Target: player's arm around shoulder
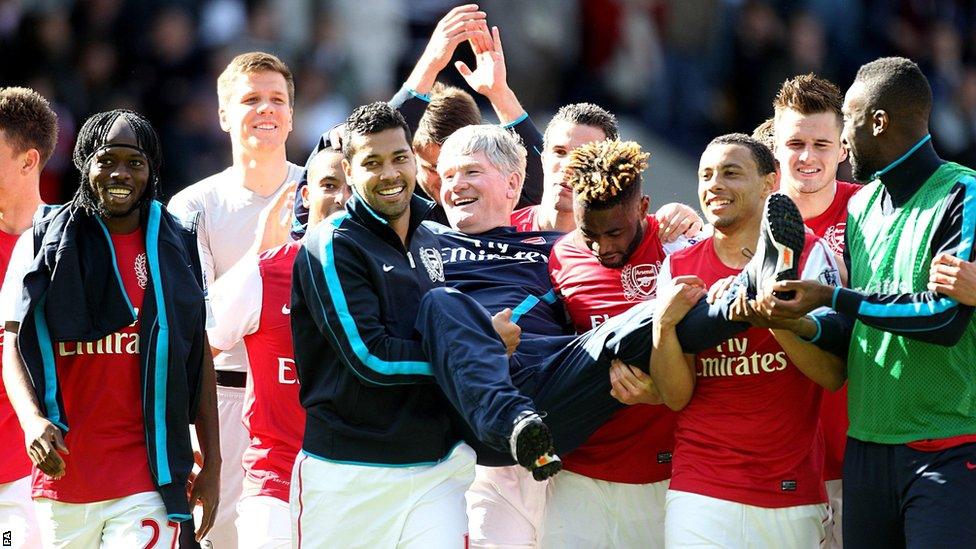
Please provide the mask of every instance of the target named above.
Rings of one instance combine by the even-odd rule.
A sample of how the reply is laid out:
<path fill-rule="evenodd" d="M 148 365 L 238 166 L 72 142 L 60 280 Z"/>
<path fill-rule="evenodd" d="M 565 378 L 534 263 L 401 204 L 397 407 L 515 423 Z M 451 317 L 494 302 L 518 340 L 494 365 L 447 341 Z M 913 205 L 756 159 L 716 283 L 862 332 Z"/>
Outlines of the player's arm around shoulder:
<path fill-rule="evenodd" d="M 656 313 L 653 329 L 653 345 L 649 368 L 650 376 L 664 404 L 676 411 L 683 409 L 690 401 L 694 391 L 696 381 L 694 361 L 694 355 L 684 353 L 679 342 L 676 329 L 677 325 L 705 293 L 704 283 L 696 277 L 683 277 L 671 278 L 669 260 L 665 260 L 658 278 Z"/>

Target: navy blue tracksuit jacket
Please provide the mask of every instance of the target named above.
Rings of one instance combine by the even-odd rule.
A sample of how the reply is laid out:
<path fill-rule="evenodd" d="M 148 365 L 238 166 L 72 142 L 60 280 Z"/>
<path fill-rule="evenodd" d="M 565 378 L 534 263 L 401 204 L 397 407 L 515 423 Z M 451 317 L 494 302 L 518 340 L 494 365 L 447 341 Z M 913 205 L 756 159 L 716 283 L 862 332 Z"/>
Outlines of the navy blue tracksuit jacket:
<path fill-rule="evenodd" d="M 346 203 L 346 211 L 333 215 L 309 234 L 294 264 L 291 317 L 297 369 L 301 384 L 300 399 L 307 413 L 303 450 L 309 455 L 330 460 L 376 464 L 420 464 L 440 461 L 461 440 L 451 422 L 456 414 L 433 379 L 432 370 L 413 328 L 421 298 L 431 288 L 444 286 L 444 270 L 436 237 L 422 223 L 432 205 L 419 197 L 412 197 L 408 243 L 405 247 L 392 228 L 356 194 Z"/>

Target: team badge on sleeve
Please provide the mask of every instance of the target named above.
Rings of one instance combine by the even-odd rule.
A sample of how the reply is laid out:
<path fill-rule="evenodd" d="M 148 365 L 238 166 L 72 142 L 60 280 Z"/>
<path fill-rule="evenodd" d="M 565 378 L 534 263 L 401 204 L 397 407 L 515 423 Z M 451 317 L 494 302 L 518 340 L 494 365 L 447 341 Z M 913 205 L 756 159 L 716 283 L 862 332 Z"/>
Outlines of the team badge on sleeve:
<path fill-rule="evenodd" d="M 440 251 L 434 248 L 430 248 L 420 247 L 420 256 L 421 260 L 424 265 L 431 280 L 435 282 L 445 282 L 444 271 Z"/>
<path fill-rule="evenodd" d="M 624 295 L 627 300 L 634 301 L 644 301 L 653 298 L 656 293 L 656 281 L 660 267 L 656 264 L 640 264 L 638 265 L 628 265 L 623 268 L 621 272 L 621 279 Z"/>

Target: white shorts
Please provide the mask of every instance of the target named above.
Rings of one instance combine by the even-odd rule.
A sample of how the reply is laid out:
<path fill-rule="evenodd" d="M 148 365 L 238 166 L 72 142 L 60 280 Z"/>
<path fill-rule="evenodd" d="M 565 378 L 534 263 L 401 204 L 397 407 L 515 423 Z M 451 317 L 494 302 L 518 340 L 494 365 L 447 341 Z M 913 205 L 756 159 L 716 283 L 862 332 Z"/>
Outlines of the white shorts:
<path fill-rule="evenodd" d="M 179 534 L 179 523 L 169 521 L 162 499 L 157 492 L 143 492 L 126 497 L 94 503 L 79 504 L 65 503 L 43 498 L 35 500 L 38 523 L 44 548 L 73 549 L 109 548 L 128 549 L 137 548 L 172 549 Z"/>
<path fill-rule="evenodd" d="M 462 549 L 466 543 L 467 519 L 465 514 L 464 493 L 474 478 L 475 451 L 462 442 L 444 460 L 434 465 L 395 467 L 356 465 L 323 460 L 300 453 L 292 474 L 290 497 L 293 531 L 292 547 L 300 549 L 321 548 L 354 548 Z"/>
<path fill-rule="evenodd" d="M 825 482 L 830 512 L 830 518 L 827 525 L 826 539 L 824 546 L 827 549 L 842 549 L 843 545 L 842 530 L 842 479 L 837 479 Z"/>
<path fill-rule="evenodd" d="M 805 505 L 781 508 L 763 508 L 686 492 L 669 490 L 667 494 L 667 503 L 665 525 L 665 539 L 667 548 L 699 547 L 767 549 L 809 549 L 820 548 L 824 540 L 829 511 L 826 504 Z"/>
<path fill-rule="evenodd" d="M 220 477 L 220 502 L 213 526 L 204 539 L 210 541 L 215 549 L 236 548 L 238 544 L 236 521 L 237 515 L 237 504 L 241 497 L 243 487 L 244 473 L 242 462 L 244 452 L 250 443 L 249 436 L 243 424 L 245 389 L 241 388 L 218 386 L 216 391 L 222 463 Z M 202 517 L 202 506 L 194 509 L 195 524 L 200 525 Z M 194 450 L 199 448 L 194 428 L 190 430 Z"/>
<path fill-rule="evenodd" d="M 30 475 L 8 483 L 0 484 L 0 540 L 0 547 L 6 548 L 11 547 L 15 549 L 26 548 L 34 548 L 40 546 L 40 535 L 37 523 L 34 503 L 31 499 L 31 477 Z"/>
<path fill-rule="evenodd" d="M 669 480 L 645 484 L 631 484 L 611 482 L 589 478 L 569 471 L 563 471 L 551 479 L 548 493 L 547 508 L 544 521 L 542 547 L 556 549 L 625 548 L 659 549 L 664 547 L 665 501 Z"/>
<path fill-rule="evenodd" d="M 287 549 L 291 547 L 291 521 L 289 503 L 271 496 L 249 496 L 241 499 L 237 505 L 237 531 L 239 542 L 238 549 Z"/>
<path fill-rule="evenodd" d="M 475 479 L 465 494 L 468 520 L 469 544 L 471 548 L 534 548 L 539 547 L 542 521 L 545 510 L 547 481 L 540 482 L 533 479 L 531 472 L 523 467 L 517 466 L 493 467 L 475 466 Z"/>

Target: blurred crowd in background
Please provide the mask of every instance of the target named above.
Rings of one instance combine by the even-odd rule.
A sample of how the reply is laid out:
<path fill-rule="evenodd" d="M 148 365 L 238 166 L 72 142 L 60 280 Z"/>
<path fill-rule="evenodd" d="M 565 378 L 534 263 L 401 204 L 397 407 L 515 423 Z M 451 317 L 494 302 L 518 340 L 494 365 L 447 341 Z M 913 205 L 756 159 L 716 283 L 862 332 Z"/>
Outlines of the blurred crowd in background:
<path fill-rule="evenodd" d="M 481 0 L 491 25 L 500 26 L 510 85 L 541 127 L 561 104 L 586 100 L 596 102 L 665 142 L 679 155 L 694 159 L 713 136 L 730 131 L 749 132 L 771 114 L 771 99 L 785 77 L 813 71 L 846 89 L 861 63 L 883 55 L 902 55 L 918 61 L 932 83 L 935 99 L 932 128 L 942 157 L 976 166 L 976 0 Z M 289 160 L 302 164 L 321 132 L 344 119 L 355 105 L 392 96 L 418 57 L 438 19 L 460 0 L 0 0 L 0 85 L 28 85 L 52 100 L 61 119 L 60 144 L 46 171 L 42 196 L 55 204 L 70 197 L 78 182 L 69 158 L 77 127 L 90 113 L 122 106 L 145 113 L 161 134 L 164 147 L 164 197 L 230 164 L 230 142 L 217 123 L 216 77 L 233 56 L 244 51 L 264 50 L 282 57 L 294 71 L 296 84 L 295 127 L 289 142 Z M 441 79 L 464 86 L 450 65 Z M 469 49 L 460 47 L 458 57 L 473 65 Z"/>

